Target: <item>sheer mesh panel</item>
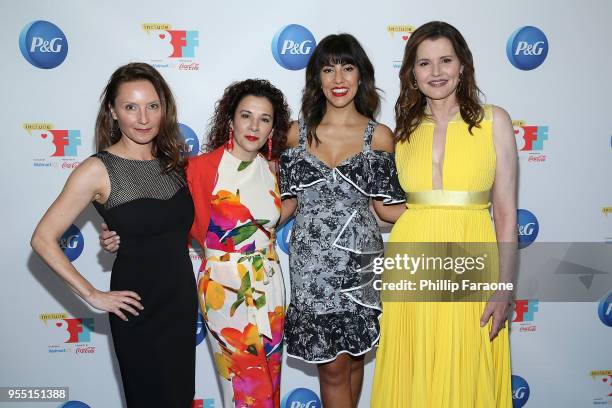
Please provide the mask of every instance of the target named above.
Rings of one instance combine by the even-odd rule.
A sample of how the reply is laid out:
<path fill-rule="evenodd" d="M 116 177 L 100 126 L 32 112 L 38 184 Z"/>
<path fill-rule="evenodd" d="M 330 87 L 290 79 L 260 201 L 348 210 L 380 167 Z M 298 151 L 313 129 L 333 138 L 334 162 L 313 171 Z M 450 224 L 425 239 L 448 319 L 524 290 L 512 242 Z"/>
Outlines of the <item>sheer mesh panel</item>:
<path fill-rule="evenodd" d="M 176 172 L 170 172 L 162 175 L 162 163 L 157 159 L 145 161 L 125 159 L 105 151 L 92 155 L 98 158 L 105 164 L 110 179 L 111 189 L 110 195 L 103 207 L 107 210 L 132 201 L 143 198 L 150 198 L 164 200 L 172 198 L 186 183 L 184 178 Z"/>

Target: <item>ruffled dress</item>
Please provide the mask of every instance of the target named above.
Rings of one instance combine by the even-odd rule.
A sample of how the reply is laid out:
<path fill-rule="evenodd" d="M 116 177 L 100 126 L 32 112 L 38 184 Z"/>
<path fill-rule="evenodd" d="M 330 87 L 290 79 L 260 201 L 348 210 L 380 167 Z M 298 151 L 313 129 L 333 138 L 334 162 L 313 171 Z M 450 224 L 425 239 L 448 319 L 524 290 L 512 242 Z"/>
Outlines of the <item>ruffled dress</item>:
<path fill-rule="evenodd" d="M 321 363 L 332 361 L 342 352 L 356 356 L 364 354 L 375 346 L 379 338 L 380 296 L 371 284 L 375 278 L 372 265 L 375 257 L 382 255 L 384 248 L 379 228 L 369 205 L 371 198 L 383 199 L 385 204 L 404 203 L 405 195 L 399 183 L 393 153 L 371 150 L 371 142 L 376 123 L 370 120 L 365 131 L 363 150 L 331 169 L 306 149 L 306 127 L 300 122 L 299 146 L 286 150 L 280 158 L 281 193 L 283 198 L 296 197 L 298 202 L 289 248 L 291 301 L 286 314 L 285 339 L 288 355 L 308 362 Z"/>

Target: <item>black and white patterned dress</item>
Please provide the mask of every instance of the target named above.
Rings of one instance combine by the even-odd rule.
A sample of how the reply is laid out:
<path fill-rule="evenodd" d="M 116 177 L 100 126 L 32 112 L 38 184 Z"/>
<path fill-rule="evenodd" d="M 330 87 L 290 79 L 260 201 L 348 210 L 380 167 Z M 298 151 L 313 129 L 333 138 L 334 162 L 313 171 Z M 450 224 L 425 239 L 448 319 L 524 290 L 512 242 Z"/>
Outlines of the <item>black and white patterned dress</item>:
<path fill-rule="evenodd" d="M 371 142 L 376 122 L 369 121 L 364 136 L 363 150 L 332 169 L 306 150 L 306 128 L 300 120 L 299 146 L 286 150 L 280 160 L 281 197 L 297 197 L 298 205 L 289 247 L 289 256 L 291 287 L 291 301 L 286 315 L 285 336 L 288 355 L 310 362 L 317 363 L 332 361 L 341 353 L 360 355 L 366 353 L 377 343 L 379 336 L 379 316 L 381 312 L 379 294 L 372 286 L 375 276 L 372 270 L 372 260 L 383 253 L 383 242 L 376 220 L 369 207 L 370 198 L 382 198 L 387 205 L 405 201 L 405 195 L 399 184 L 393 153 L 371 150 Z"/>

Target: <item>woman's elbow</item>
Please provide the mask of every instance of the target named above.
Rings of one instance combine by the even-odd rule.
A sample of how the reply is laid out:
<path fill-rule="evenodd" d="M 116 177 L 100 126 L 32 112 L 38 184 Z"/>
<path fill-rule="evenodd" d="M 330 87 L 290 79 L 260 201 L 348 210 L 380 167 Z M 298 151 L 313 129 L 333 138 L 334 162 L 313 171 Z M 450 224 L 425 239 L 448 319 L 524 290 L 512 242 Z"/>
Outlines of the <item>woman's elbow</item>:
<path fill-rule="evenodd" d="M 35 252 L 39 254 L 40 254 L 43 249 L 48 243 L 51 240 L 47 237 L 37 228 L 33 233 L 30 239 L 30 245 Z"/>

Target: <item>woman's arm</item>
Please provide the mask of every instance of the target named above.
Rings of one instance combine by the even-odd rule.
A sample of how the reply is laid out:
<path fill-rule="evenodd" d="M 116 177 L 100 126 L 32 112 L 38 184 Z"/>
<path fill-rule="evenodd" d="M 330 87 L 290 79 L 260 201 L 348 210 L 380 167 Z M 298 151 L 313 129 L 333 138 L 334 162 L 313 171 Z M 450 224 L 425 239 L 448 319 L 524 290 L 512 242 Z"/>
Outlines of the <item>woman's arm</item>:
<path fill-rule="evenodd" d="M 53 271 L 57 273 L 74 292 L 95 308 L 115 313 L 123 319 L 127 320 L 121 309 L 128 311 L 135 315 L 139 314 L 132 306 L 142 309 L 142 305 L 137 301 L 141 298 L 135 293 L 130 291 L 112 292 L 102 292 L 93 287 L 74 267 L 69 261 L 59 246 L 58 240 L 65 231 L 92 200 L 105 200 L 110 190 L 110 182 L 104 165 L 97 159 L 90 158 L 84 161 L 69 177 L 61 193 L 41 219 L 32 236 L 31 243 L 33 249 Z"/>
<path fill-rule="evenodd" d="M 287 133 L 287 148 L 291 148 L 296 147 L 299 145 L 299 125 L 298 121 L 293 121 L 290 125 L 289 129 Z"/>
<path fill-rule="evenodd" d="M 297 207 L 297 198 L 287 198 L 282 200 L 281 205 L 281 215 L 278 224 L 279 229 L 286 221 L 292 217 Z"/>
<path fill-rule="evenodd" d="M 496 170 L 492 196 L 493 217 L 494 221 L 499 253 L 499 282 L 516 283 L 515 275 L 517 242 L 517 148 L 511 120 L 507 112 L 499 107 L 493 107 L 493 134 L 496 157 Z M 493 323 L 490 334 L 491 340 L 496 336 L 507 317 L 509 309 L 509 302 L 512 298 L 512 293 L 497 293 L 499 299 L 492 299 L 488 304 L 481 319 L 482 327 L 493 315 Z"/>

